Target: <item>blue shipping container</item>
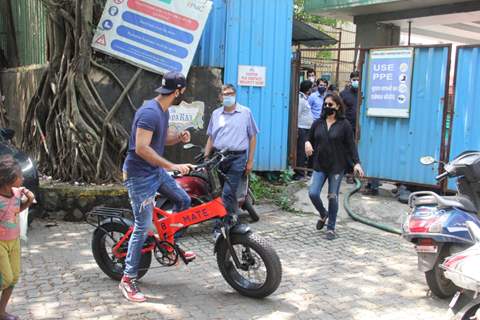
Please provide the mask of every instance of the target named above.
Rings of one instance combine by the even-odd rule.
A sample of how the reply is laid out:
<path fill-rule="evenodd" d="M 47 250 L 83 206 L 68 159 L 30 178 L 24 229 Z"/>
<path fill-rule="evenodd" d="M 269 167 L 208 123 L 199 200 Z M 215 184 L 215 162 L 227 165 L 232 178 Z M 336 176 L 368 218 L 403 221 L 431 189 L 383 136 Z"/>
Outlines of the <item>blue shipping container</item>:
<path fill-rule="evenodd" d="M 224 67 L 225 59 L 225 44 L 226 22 L 226 16 L 227 12 L 225 0 L 213 0 L 213 6 L 206 24 L 193 61 L 193 65 L 199 66 L 218 67 Z"/>
<path fill-rule="evenodd" d="M 457 57 L 454 102 L 454 112 L 452 124 L 452 134 L 450 146 L 450 160 L 467 150 L 480 150 L 480 111 L 479 107 L 480 101 L 480 45 L 475 46 L 466 46 L 457 48 Z M 449 182 L 449 189 L 455 190 L 455 181 L 451 179 Z"/>
<path fill-rule="evenodd" d="M 446 84 L 448 77 L 449 46 L 443 47 L 421 47 L 415 48 L 414 64 L 411 94 L 411 104 L 410 119 L 394 118 L 370 117 L 366 115 L 366 105 L 369 99 L 364 99 L 361 108 L 359 121 L 361 133 L 359 148 L 360 157 L 367 175 L 371 177 L 418 184 L 437 185 L 435 177 L 438 173 L 438 167 L 420 165 L 419 158 L 427 154 L 441 160 L 442 144 L 444 140 L 442 133 Z M 363 68 L 363 75 L 366 75 L 368 63 L 368 56 Z M 362 88 L 366 87 L 367 76 L 363 76 Z"/>
<path fill-rule="evenodd" d="M 238 65 L 266 66 L 266 87 L 238 87 L 237 99 L 240 104 L 250 107 L 260 129 L 257 142 L 257 149 L 255 157 L 255 170 L 274 171 L 286 169 L 287 165 L 288 146 L 289 104 L 291 64 L 291 52 L 293 1 L 289 0 L 266 1 L 250 0 L 227 0 L 226 34 L 225 53 L 225 68 L 224 79 L 226 83 L 237 84 L 238 72 Z"/>

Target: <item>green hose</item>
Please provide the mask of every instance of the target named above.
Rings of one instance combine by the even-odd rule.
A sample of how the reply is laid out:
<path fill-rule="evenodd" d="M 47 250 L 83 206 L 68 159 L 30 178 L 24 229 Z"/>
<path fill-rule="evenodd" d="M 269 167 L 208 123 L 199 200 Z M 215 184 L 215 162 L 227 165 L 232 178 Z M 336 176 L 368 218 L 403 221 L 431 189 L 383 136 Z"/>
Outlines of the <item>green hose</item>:
<path fill-rule="evenodd" d="M 403 233 L 400 229 L 376 222 L 367 218 L 361 216 L 353 212 L 350 206 L 350 200 L 351 196 L 358 192 L 361 188 L 361 183 L 359 179 L 355 177 L 355 188 L 348 192 L 344 199 L 344 207 L 350 217 L 354 220 L 362 223 L 379 229 L 388 232 L 400 235 Z"/>

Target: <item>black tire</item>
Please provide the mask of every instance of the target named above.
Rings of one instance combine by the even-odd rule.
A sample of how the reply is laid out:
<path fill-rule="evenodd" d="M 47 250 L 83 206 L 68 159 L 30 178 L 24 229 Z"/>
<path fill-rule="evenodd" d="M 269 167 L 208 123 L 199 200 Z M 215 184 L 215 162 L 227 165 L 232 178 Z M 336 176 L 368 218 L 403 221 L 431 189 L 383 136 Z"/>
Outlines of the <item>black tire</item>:
<path fill-rule="evenodd" d="M 111 255 L 107 249 L 106 240 L 113 241 L 107 234 L 106 232 L 111 233 L 117 233 L 122 236 L 114 238 L 118 241 L 128 230 L 128 226 L 116 221 L 103 224 L 95 230 L 92 240 L 92 250 L 95 260 L 102 271 L 113 280 L 120 281 L 123 275 L 123 272 L 125 268 L 125 259 L 118 260 Z M 142 278 L 147 272 L 151 264 L 152 256 L 152 252 L 147 252 L 141 257 L 137 279 Z M 128 245 L 128 242 L 126 242 L 123 248 L 126 253 Z"/>
<path fill-rule="evenodd" d="M 251 200 L 250 196 L 247 196 L 245 201 L 243 205 L 243 210 L 247 211 L 250 217 L 252 222 L 257 222 L 261 219 L 260 218 L 254 207 L 252 203 L 252 198 Z"/>
<path fill-rule="evenodd" d="M 239 273 L 231 257 L 230 251 L 225 240 L 219 243 L 217 254 L 217 263 L 222 275 L 229 285 L 241 294 L 248 297 L 255 298 L 263 298 L 268 296 L 274 292 L 279 287 L 282 276 L 282 268 L 280 259 L 274 249 L 261 237 L 252 233 L 248 233 L 243 235 L 233 235 L 231 238 L 232 246 L 243 246 L 244 249 L 248 248 L 256 253 L 257 259 L 254 258 L 255 262 L 259 262 L 257 258 L 260 258 L 265 266 L 266 272 L 266 280 L 262 283 L 255 283 L 248 280 Z M 240 262 L 245 262 L 243 254 L 239 256 Z"/>
<path fill-rule="evenodd" d="M 444 261 L 446 257 L 450 255 L 448 246 L 442 248 L 442 250 L 437 258 L 433 269 L 425 272 L 425 276 L 427 284 L 431 291 L 434 295 L 441 299 L 445 299 L 453 297 L 456 292 L 460 290 L 453 282 L 445 277 L 444 271 L 440 266 Z"/>

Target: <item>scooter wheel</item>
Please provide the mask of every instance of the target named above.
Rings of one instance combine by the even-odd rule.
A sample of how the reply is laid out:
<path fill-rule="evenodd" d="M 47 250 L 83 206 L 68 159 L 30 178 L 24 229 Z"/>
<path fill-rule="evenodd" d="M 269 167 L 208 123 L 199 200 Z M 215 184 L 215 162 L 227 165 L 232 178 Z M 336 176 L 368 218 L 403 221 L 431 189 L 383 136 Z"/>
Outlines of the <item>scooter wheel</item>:
<path fill-rule="evenodd" d="M 446 257 L 450 255 L 449 252 L 448 247 L 444 247 L 438 257 L 433 269 L 429 271 L 425 272 L 426 281 L 432 293 L 439 298 L 444 299 L 451 298 L 459 289 L 453 282 L 445 277 L 444 271 L 440 266 L 444 261 Z"/>

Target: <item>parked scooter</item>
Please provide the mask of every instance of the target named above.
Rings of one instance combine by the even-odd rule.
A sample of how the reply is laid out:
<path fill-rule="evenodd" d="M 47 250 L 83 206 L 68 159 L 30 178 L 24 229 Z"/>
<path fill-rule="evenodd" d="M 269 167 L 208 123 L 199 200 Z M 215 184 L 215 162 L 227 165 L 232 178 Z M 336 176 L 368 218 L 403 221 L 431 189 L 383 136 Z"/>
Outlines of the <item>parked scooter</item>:
<path fill-rule="evenodd" d="M 438 181 L 456 177 L 458 193 L 456 196 L 442 196 L 430 191 L 424 191 L 412 193 L 409 199 L 409 205 L 411 209 L 403 225 L 403 237 L 414 244 L 418 257 L 418 268 L 425 273 L 426 281 L 432 293 L 440 298 L 448 298 L 454 295 L 458 289 L 453 282 L 445 277 L 444 272 L 441 266 L 446 257 L 464 250 L 473 245 L 474 241 L 466 226 L 466 222 L 471 221 L 480 227 L 480 220 L 477 215 L 480 204 L 480 152 L 464 152 L 449 163 L 444 165 L 445 172 L 436 177 Z M 436 162 L 432 157 L 422 157 L 421 164 L 430 165 Z"/>
<path fill-rule="evenodd" d="M 192 201 L 192 206 L 198 205 L 204 202 L 209 193 L 208 178 L 206 172 L 199 171 L 195 171 L 186 176 L 174 175 L 174 177 L 180 185 L 189 195 Z M 255 202 L 255 198 L 249 184 L 249 179 L 246 175 L 241 181 L 237 191 L 238 207 L 249 214 L 251 221 L 255 222 L 259 221 L 260 218 L 254 207 Z M 183 148 L 186 150 L 198 149 L 200 152 L 196 155 L 194 159 L 196 163 L 200 163 L 204 162 L 204 148 L 200 146 L 189 143 L 190 144 L 185 144 Z M 170 210 L 174 206 L 165 198 L 159 198 L 156 206 L 164 210 Z"/>
<path fill-rule="evenodd" d="M 455 295 L 450 304 L 449 313 L 451 320 L 480 320 L 480 297 L 478 294 L 480 291 L 480 229 L 475 223 L 469 221 L 465 223 L 470 233 L 475 240 L 475 244 L 471 247 L 450 257 L 446 258 L 442 266 L 445 271 L 445 277 L 451 280 L 457 286 L 461 288 Z"/>

